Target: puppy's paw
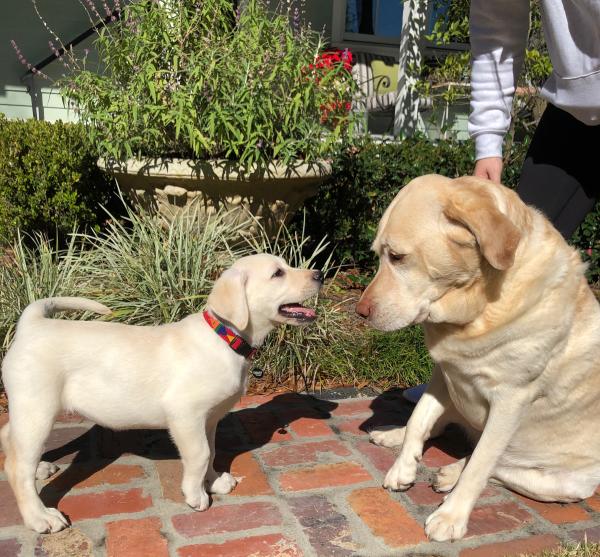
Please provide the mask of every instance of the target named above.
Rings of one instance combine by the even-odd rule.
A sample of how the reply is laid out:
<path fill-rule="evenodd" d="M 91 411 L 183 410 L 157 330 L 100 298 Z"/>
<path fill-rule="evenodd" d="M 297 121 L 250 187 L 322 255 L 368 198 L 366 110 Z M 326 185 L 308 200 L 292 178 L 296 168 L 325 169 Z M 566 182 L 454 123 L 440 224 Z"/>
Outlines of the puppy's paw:
<path fill-rule="evenodd" d="M 234 489 L 238 482 L 230 473 L 224 472 L 217 479 L 213 481 L 209 488 L 210 493 L 218 494 L 222 494 L 222 495 L 230 493 Z"/>
<path fill-rule="evenodd" d="M 427 518 L 426 523 L 425 532 L 428 538 L 433 541 L 451 541 L 461 539 L 466 533 L 467 529 L 468 517 L 463 517 L 457 514 L 444 509 L 445 505 L 443 505 Z"/>
<path fill-rule="evenodd" d="M 447 465 L 439 469 L 436 475 L 432 486 L 435 492 L 446 493 L 451 491 L 456 485 L 464 467 L 460 461 Z"/>
<path fill-rule="evenodd" d="M 36 472 L 36 480 L 44 480 L 50 477 L 60 470 L 58 466 L 54 464 L 49 462 L 41 461 L 38 465 Z"/>
<path fill-rule="evenodd" d="M 382 426 L 377 429 L 370 432 L 369 437 L 371 442 L 377 445 L 390 448 L 400 446 L 403 444 L 405 435 L 406 427 L 388 426 Z"/>
<path fill-rule="evenodd" d="M 396 462 L 388 472 L 384 480 L 383 487 L 393 491 L 404 491 L 408 489 L 413 485 L 416 478 L 416 466 L 414 470 L 408 470 L 405 466 L 397 464 Z"/>
<path fill-rule="evenodd" d="M 69 523 L 62 513 L 55 508 L 45 508 L 43 507 L 38 510 L 27 514 L 24 518 L 25 525 L 29 528 L 39 533 L 53 533 L 58 532 L 69 526 Z"/>
<path fill-rule="evenodd" d="M 204 511 L 208 509 L 210 503 L 210 499 L 208 494 L 204 490 L 198 494 L 192 497 L 186 497 L 185 502 L 196 511 Z"/>

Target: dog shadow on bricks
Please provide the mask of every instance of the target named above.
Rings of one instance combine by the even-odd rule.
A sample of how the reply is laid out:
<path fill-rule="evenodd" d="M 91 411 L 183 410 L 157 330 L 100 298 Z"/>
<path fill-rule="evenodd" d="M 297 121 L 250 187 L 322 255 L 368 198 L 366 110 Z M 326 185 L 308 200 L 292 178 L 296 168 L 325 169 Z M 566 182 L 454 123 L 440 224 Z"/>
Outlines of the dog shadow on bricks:
<path fill-rule="evenodd" d="M 88 430 L 78 427 L 55 427 L 46 443 L 46 451 L 41 460 L 62 464 L 70 463 L 62 472 L 46 481 L 40 492 L 40 497 L 47 506 L 55 507 L 64 496 L 123 455 L 141 456 L 155 461 L 179 459 L 178 451 L 166 430 L 145 429 L 114 431 L 95 424 Z M 234 460 L 244 453 L 250 452 L 272 441 L 292 438 L 289 432 L 295 421 L 305 417 L 314 420 L 326 420 L 331 417 L 331 411 L 338 407 L 337 403 L 315 397 L 307 394 L 283 393 L 256 407 L 246 407 L 231 412 L 222 419 L 217 428 L 215 468 L 218 472 L 229 471 Z"/>
<path fill-rule="evenodd" d="M 416 405 L 401 397 L 404 389 L 392 388 L 375 397 L 369 405 L 373 415 L 364 420 L 357 428 L 367 433 L 382 426 L 395 426 L 402 427 L 406 425 Z M 424 448 L 424 454 L 432 447 L 455 459 L 459 459 L 471 454 L 473 449 L 465 434 L 458 425 L 450 424 L 440 436 L 426 442 Z"/>

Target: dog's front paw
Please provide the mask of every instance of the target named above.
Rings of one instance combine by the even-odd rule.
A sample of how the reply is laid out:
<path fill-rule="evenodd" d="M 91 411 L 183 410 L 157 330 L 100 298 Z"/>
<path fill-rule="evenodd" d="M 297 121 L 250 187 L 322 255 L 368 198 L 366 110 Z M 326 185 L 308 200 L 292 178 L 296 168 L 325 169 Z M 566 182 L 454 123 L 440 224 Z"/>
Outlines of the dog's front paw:
<path fill-rule="evenodd" d="M 403 444 L 406 429 L 405 427 L 389 426 L 384 426 L 374 430 L 369 433 L 369 438 L 371 442 L 377 445 L 390 448 L 399 446 Z"/>
<path fill-rule="evenodd" d="M 224 472 L 217 479 L 213 481 L 209 488 L 209 492 L 216 494 L 222 494 L 222 495 L 230 493 L 234 489 L 238 482 L 230 473 Z"/>
<path fill-rule="evenodd" d="M 209 495 L 205 491 L 201 491 L 200 493 L 192 497 L 186 497 L 185 502 L 196 511 L 204 511 L 208 509 L 210 502 Z"/>
<path fill-rule="evenodd" d="M 41 461 L 38 465 L 36 472 L 36 480 L 45 480 L 53 475 L 59 470 L 58 466 L 54 464 L 49 462 Z"/>
<path fill-rule="evenodd" d="M 466 533 L 467 529 L 468 517 L 463 517 L 452 512 L 444 509 L 444 504 L 427 518 L 426 523 L 425 532 L 429 539 L 433 541 L 451 541 L 461 539 Z"/>
<path fill-rule="evenodd" d="M 45 508 L 43 507 L 35 512 L 27 513 L 24 517 L 24 522 L 27 527 L 39 533 L 53 533 L 58 532 L 69 526 L 69 523 L 62 513 L 55 508 Z"/>
<path fill-rule="evenodd" d="M 416 466 L 414 470 L 408 470 L 407 467 L 396 462 L 388 472 L 385 477 L 383 485 L 384 488 L 394 491 L 404 491 L 408 489 L 413 485 L 416 478 Z"/>
<path fill-rule="evenodd" d="M 434 491 L 441 493 L 446 493 L 451 491 L 456 485 L 464 467 L 459 460 L 458 462 L 447 465 L 440 468 L 437 473 L 432 487 L 433 487 Z"/>

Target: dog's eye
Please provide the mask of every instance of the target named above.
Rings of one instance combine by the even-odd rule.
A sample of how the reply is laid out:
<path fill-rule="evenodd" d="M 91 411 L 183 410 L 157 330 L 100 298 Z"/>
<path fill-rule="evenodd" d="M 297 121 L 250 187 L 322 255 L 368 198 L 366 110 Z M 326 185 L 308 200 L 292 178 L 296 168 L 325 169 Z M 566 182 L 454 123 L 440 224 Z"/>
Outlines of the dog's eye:
<path fill-rule="evenodd" d="M 277 269 L 277 270 L 272 276 L 272 278 L 282 277 L 284 275 L 284 271 L 281 269 Z"/>
<path fill-rule="evenodd" d="M 392 262 L 397 263 L 402 263 L 406 256 L 405 254 L 398 254 L 391 252 L 389 252 L 389 257 Z"/>

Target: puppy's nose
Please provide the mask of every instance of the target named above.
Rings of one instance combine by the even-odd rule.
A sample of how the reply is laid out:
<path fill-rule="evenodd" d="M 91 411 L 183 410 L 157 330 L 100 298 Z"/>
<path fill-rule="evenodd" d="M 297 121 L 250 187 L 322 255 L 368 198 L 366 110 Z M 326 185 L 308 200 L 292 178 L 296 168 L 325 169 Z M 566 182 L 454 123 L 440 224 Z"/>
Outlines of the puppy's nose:
<path fill-rule="evenodd" d="M 322 271 L 318 270 L 317 270 L 313 272 L 313 276 L 314 280 L 318 281 L 321 283 L 325 282 L 324 281 L 324 275 Z"/>
<path fill-rule="evenodd" d="M 368 299 L 363 296 L 359 301 L 356 306 L 355 310 L 357 314 L 364 318 L 368 318 L 370 314 L 371 310 L 370 303 Z"/>

